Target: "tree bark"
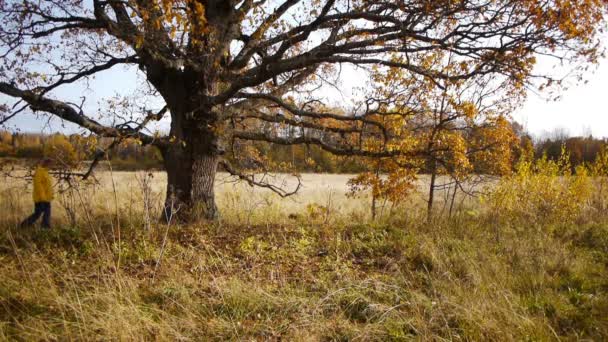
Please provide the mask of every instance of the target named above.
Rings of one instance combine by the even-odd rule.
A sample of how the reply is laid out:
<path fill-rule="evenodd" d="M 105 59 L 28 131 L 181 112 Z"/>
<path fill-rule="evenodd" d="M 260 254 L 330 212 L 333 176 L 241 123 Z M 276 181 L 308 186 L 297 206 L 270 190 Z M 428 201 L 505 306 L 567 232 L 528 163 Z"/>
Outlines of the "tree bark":
<path fill-rule="evenodd" d="M 183 222 L 189 222 L 203 219 L 212 221 L 218 219 L 219 213 L 215 201 L 214 184 L 219 156 L 212 152 L 205 154 L 192 154 L 181 152 L 163 152 L 167 177 L 167 193 L 162 218 L 166 222 L 178 221 Z"/>
<path fill-rule="evenodd" d="M 219 213 L 215 201 L 214 185 L 217 168 L 221 155 L 221 150 L 218 145 L 218 137 L 213 127 L 214 122 L 211 115 L 205 113 L 181 112 L 173 111 L 172 118 L 171 136 L 174 141 L 171 145 L 163 149 L 164 164 L 167 174 L 167 193 L 162 218 L 167 222 L 171 221 L 190 222 L 201 220 L 208 220 L 213 221 L 218 219 Z M 189 120 L 187 116 L 195 116 L 196 120 Z M 204 118 L 202 124 L 198 119 Z"/>
<path fill-rule="evenodd" d="M 192 172 L 193 172 L 192 183 L 192 190 L 191 195 L 194 206 L 195 215 L 209 220 L 216 220 L 219 216 L 217 207 L 215 203 L 214 183 L 217 167 L 219 157 L 214 155 L 201 155 L 193 161 Z"/>
<path fill-rule="evenodd" d="M 427 203 L 427 221 L 431 222 L 433 214 L 434 195 L 435 185 L 437 172 L 437 168 L 436 161 L 431 159 L 430 163 L 431 167 L 430 170 L 431 176 L 429 188 L 429 195 Z"/>
<path fill-rule="evenodd" d="M 372 216 L 372 220 L 375 221 L 376 217 L 376 205 L 377 199 L 376 192 L 374 188 L 372 188 L 372 203 L 371 208 Z M 375 175 L 377 182 L 380 174 L 381 162 L 379 161 L 376 166 Z"/>

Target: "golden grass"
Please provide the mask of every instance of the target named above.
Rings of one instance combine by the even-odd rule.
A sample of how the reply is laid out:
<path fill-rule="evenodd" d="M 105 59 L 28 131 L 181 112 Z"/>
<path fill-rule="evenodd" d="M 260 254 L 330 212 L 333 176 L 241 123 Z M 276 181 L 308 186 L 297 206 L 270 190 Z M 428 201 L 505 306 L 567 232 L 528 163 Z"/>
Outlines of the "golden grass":
<path fill-rule="evenodd" d="M 480 214 L 483 204 L 476 204 L 480 212 L 461 211 L 452 218 L 426 223 L 417 197 L 374 222 L 369 219 L 367 198 L 353 199 L 345 197 L 347 175 L 304 175 L 304 191 L 293 199 L 281 200 L 268 192 L 218 180 L 218 201 L 223 217 L 219 223 L 168 227 L 148 218 L 143 202 L 142 174 L 118 173 L 103 175 L 101 185 L 60 195 L 54 206 L 54 228 L 50 231 L 18 228 L 14 225 L 30 211 L 30 194 L 24 184 L 6 179 L 0 187 L 0 275 L 0 340 L 293 340 L 314 341 L 337 340 L 530 340 L 583 339 L 602 340 L 608 338 L 608 220 L 598 217 L 573 224 L 548 224 L 533 221 L 526 225 L 507 223 L 497 226 L 490 215 Z M 163 198 L 163 175 L 156 172 L 152 184 L 152 215 L 156 215 Z M 70 221 L 69 211 L 76 213 L 75 222 Z"/>
<path fill-rule="evenodd" d="M 365 193 L 349 196 L 348 180 L 355 175 L 337 174 L 301 174 L 302 186 L 298 193 L 284 199 L 266 189 L 249 186 L 224 173 L 218 173 L 216 180 L 216 200 L 222 214 L 221 218 L 231 224 L 272 223 L 288 222 L 289 216 L 306 214 L 308 210 L 321 206 L 327 208 L 332 218 L 356 215 L 366 220 L 370 219 L 370 195 Z M 144 191 L 142 181 L 146 180 L 150 186 L 149 199 L 152 211 L 159 212 L 165 197 L 166 177 L 165 172 L 99 172 L 95 184 L 82 187 L 65 195 L 57 194 L 54 204 L 54 217 L 62 221 L 67 220 L 65 207 L 86 207 L 91 213 L 101 213 L 116 212 L 116 207 L 131 215 L 142 214 Z M 4 186 L 0 186 L 0 191 L 13 194 L 11 202 L 4 203 L 0 210 L 13 214 L 13 222 L 31 210 L 31 184 L 19 178 L 5 178 Z M 422 207 L 426 200 L 428 177 L 420 176 L 417 189 L 401 206 L 409 209 Z M 264 180 L 288 190 L 295 189 L 297 182 L 296 178 L 287 174 L 268 175 Z M 441 190 L 436 193 L 436 205 L 446 212 L 446 190 Z M 393 207 L 391 213 L 391 204 L 380 201 L 382 215 L 387 216 L 401 209 Z M 459 193 L 457 204 L 469 203 L 472 199 Z"/>

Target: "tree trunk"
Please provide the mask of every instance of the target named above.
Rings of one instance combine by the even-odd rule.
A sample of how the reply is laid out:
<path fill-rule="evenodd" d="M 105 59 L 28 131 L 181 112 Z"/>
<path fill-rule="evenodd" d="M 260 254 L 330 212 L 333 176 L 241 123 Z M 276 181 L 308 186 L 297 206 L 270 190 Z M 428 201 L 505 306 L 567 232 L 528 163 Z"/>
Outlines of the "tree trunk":
<path fill-rule="evenodd" d="M 372 204 L 371 206 L 372 218 L 375 222 L 376 216 L 376 212 L 377 212 L 376 208 L 376 204 L 377 198 L 375 189 L 372 186 Z M 381 161 L 379 161 L 376 166 L 375 175 L 377 181 L 378 181 L 381 165 Z"/>
<path fill-rule="evenodd" d="M 191 154 L 181 151 L 177 153 L 165 152 L 164 157 L 167 174 L 167 193 L 163 215 L 163 219 L 168 222 L 177 220 L 182 222 L 195 221 L 199 219 L 214 220 L 218 219 L 218 211 L 215 202 L 214 184 L 219 156 L 214 153 L 200 154 Z"/>
<path fill-rule="evenodd" d="M 217 95 L 219 83 L 215 76 L 216 70 L 210 66 L 203 74 L 185 67 L 184 71 L 176 73 L 158 72 L 152 80 L 161 92 L 171 115 L 170 143 L 161 149 L 167 174 L 167 190 L 162 219 L 168 221 L 191 222 L 201 220 L 215 220 L 219 217 L 215 201 L 214 184 L 218 164 L 223 153 L 219 137 L 224 128 L 220 126 L 219 113 L 210 98 Z M 225 7 L 220 7 L 206 10 L 218 10 Z"/>
<path fill-rule="evenodd" d="M 371 207 L 372 221 L 375 221 L 376 217 L 376 197 L 372 190 L 372 202 Z"/>
<path fill-rule="evenodd" d="M 437 171 L 436 162 L 437 161 L 433 160 L 429 163 L 431 163 L 431 169 L 430 167 L 431 176 L 429 188 L 429 195 L 427 205 L 427 221 L 431 222 L 432 218 L 433 210 L 434 198 L 434 194 L 436 178 Z"/>
<path fill-rule="evenodd" d="M 218 146 L 218 139 L 213 127 L 213 122 L 208 120 L 200 121 L 200 119 L 190 121 L 183 116 L 173 115 L 171 135 L 174 139 L 173 144 L 163 150 L 164 163 L 167 174 L 167 194 L 162 218 L 167 222 L 172 221 L 191 222 L 201 220 L 217 220 L 219 215 L 215 201 L 214 184 L 217 168 L 221 155 L 221 150 Z M 198 118 L 205 116 L 199 114 Z"/>
<path fill-rule="evenodd" d="M 450 204 L 449 213 L 449 214 L 450 219 L 453 211 L 453 210 L 455 199 L 458 188 L 458 184 L 456 183 L 454 187 L 454 191 L 452 195 Z"/>
<path fill-rule="evenodd" d="M 193 172 L 192 183 L 192 190 L 191 195 L 194 206 L 193 208 L 197 217 L 201 217 L 210 220 L 216 220 L 219 216 L 217 207 L 215 201 L 214 184 L 219 156 L 214 155 L 202 155 L 194 160 L 192 168 Z"/>

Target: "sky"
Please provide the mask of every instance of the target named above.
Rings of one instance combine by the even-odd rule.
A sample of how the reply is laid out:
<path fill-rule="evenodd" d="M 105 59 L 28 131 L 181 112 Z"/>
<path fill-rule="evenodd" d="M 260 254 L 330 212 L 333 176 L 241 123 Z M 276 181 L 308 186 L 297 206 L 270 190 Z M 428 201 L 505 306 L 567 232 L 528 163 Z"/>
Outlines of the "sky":
<path fill-rule="evenodd" d="M 584 78 L 589 82 L 572 85 L 567 89 L 560 92 L 561 99 L 557 101 L 547 101 L 543 96 L 530 92 L 525 102 L 513 113 L 513 117 L 517 122 L 521 123 L 528 132 L 535 136 L 545 136 L 555 130 L 566 131 L 570 136 L 587 135 L 591 134 L 595 137 L 608 137 L 608 58 L 601 59 L 597 67 L 591 67 Z M 54 93 L 57 98 L 63 100 L 68 99 L 73 102 L 80 103 L 82 96 L 86 97 L 85 107 L 85 113 L 93 113 L 93 118 L 97 113 L 99 102 L 118 93 L 133 93 L 137 86 L 138 81 L 135 75 L 136 68 L 115 67 L 109 71 L 98 74 L 95 79 L 89 82 L 88 87 L 82 84 L 65 86 Z M 16 128 L 24 132 L 38 132 L 51 133 L 59 131 L 67 133 L 82 132 L 78 127 L 55 118 L 49 122 L 47 117 L 37 117 L 31 114 L 23 113 L 9 122 L 7 126 L 11 128 Z M 347 68 L 343 73 L 342 86 L 346 88 L 365 82 L 361 73 L 351 68 Z M 163 122 L 157 128 L 168 131 L 168 122 Z M 342 102 L 340 95 L 336 92 L 336 103 Z M 539 65 L 539 68 L 547 69 L 547 65 Z M 348 90 L 344 93 L 352 93 Z"/>
<path fill-rule="evenodd" d="M 585 77 L 588 82 L 572 86 L 568 89 L 560 92 L 561 99 L 557 101 L 548 101 L 542 96 L 529 92 L 526 102 L 513 114 L 513 118 L 524 126 L 528 131 L 537 136 L 549 133 L 556 129 L 564 129 L 572 136 L 587 135 L 591 134 L 595 137 L 603 137 L 608 138 L 608 57 L 600 60 L 596 68 L 591 67 Z"/>

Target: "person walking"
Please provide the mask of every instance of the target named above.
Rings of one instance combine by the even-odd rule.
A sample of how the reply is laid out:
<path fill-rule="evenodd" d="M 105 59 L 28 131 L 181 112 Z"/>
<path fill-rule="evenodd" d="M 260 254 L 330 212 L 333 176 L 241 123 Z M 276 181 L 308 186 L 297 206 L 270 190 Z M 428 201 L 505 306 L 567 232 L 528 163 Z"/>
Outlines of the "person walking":
<path fill-rule="evenodd" d="M 33 179 L 33 200 L 35 205 L 33 214 L 27 218 L 21 223 L 21 227 L 30 226 L 36 222 L 42 214 L 42 228 L 50 228 L 51 208 L 51 202 L 53 199 L 53 191 L 52 182 L 48 170 L 51 164 L 51 159 L 43 159 L 38 165 L 35 171 Z"/>

